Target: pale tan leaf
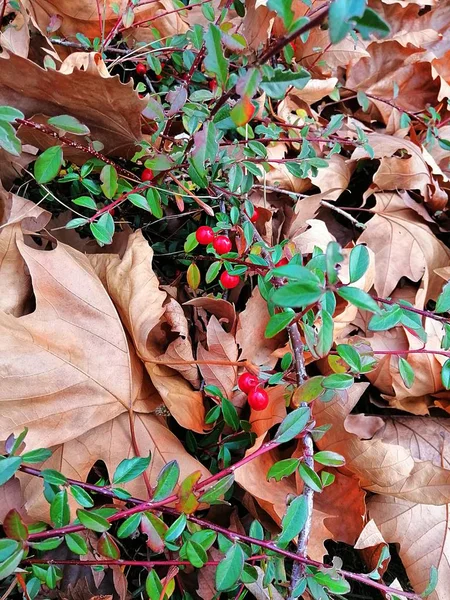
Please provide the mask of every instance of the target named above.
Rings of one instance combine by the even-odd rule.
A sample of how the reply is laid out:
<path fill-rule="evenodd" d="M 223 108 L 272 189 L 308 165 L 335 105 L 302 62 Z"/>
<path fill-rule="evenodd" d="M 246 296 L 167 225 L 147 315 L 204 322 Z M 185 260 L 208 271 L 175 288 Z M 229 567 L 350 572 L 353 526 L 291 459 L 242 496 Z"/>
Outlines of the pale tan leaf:
<path fill-rule="evenodd" d="M 258 566 L 256 566 L 258 577 L 257 581 L 250 583 L 246 583 L 245 586 L 251 593 L 253 597 L 257 600 L 282 600 L 283 597 L 278 591 L 273 584 L 270 583 L 269 585 L 265 586 L 263 582 L 264 576 L 264 571 Z"/>
<path fill-rule="evenodd" d="M 225 332 L 216 317 L 212 316 L 209 321 L 207 328 L 207 338 L 208 350 L 199 344 L 197 350 L 198 359 L 202 361 L 213 361 L 236 362 L 238 355 L 238 350 L 234 335 Z M 202 364 L 199 367 L 205 381 L 206 385 L 210 385 L 217 386 L 227 398 L 231 398 L 233 389 L 236 384 L 237 370 L 237 366 L 231 366 L 210 364 L 206 365 Z"/>
<path fill-rule="evenodd" d="M 401 199 L 394 193 L 381 193 L 376 195 L 377 202 L 375 216 L 368 222 L 365 230 L 359 239 L 359 243 L 365 243 L 375 254 L 375 290 L 380 297 L 388 297 L 392 292 L 402 277 L 406 277 L 412 281 L 421 281 L 421 285 L 416 297 L 416 306 L 422 308 L 428 299 L 437 297 L 442 287 L 442 280 L 434 273 L 435 269 L 447 266 L 450 258 L 450 251 L 436 237 L 428 226 L 422 222 L 416 213 L 404 207 Z"/>
<path fill-rule="evenodd" d="M 271 427 L 281 422 L 286 416 L 286 395 L 289 399 L 289 393 L 287 393 L 284 386 L 279 385 L 272 387 L 268 387 L 267 392 L 269 396 L 269 403 L 266 409 L 259 411 L 251 410 L 251 412 L 249 420 L 252 426 L 252 430 L 259 437 L 267 433 Z"/>
<path fill-rule="evenodd" d="M 4 52 L 0 56 L 0 103 L 16 107 L 24 112 L 27 117 L 40 113 L 50 116 L 69 114 L 76 117 L 90 129 L 93 139 L 101 140 L 105 147 L 104 152 L 108 154 L 130 156 L 134 153 L 136 143 L 141 140 L 140 114 L 145 107 L 145 101 L 140 99 L 133 89 L 133 83 L 122 84 L 118 77 L 107 77 L 102 75 L 103 63 L 100 54 L 93 54 L 87 71 L 76 69 L 66 75 L 54 70 L 44 70 L 35 63 L 25 58 Z M 28 81 L 25 91 L 21 81 Z M 16 73 L 21 73 L 21 78 L 16 77 Z"/>

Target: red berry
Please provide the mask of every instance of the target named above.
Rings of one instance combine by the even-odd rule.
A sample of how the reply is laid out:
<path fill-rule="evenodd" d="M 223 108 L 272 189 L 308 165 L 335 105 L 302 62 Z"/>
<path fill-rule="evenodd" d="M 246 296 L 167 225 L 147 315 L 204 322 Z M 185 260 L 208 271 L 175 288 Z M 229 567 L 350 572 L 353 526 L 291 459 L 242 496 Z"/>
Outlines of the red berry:
<path fill-rule="evenodd" d="M 256 411 L 260 411 L 265 409 L 268 405 L 269 401 L 269 397 L 266 391 L 259 387 L 255 387 L 249 392 L 248 397 L 248 402 L 251 408 Z"/>
<path fill-rule="evenodd" d="M 215 91 L 217 88 L 217 81 L 215 79 L 211 79 L 208 84 L 211 92 L 215 92 Z"/>
<path fill-rule="evenodd" d="M 141 175 L 141 179 L 144 183 L 145 182 L 153 180 L 154 176 L 153 172 L 151 169 L 145 168 L 142 173 Z"/>
<path fill-rule="evenodd" d="M 240 390 L 247 394 L 254 388 L 259 384 L 259 379 L 254 375 L 248 372 L 244 372 L 239 376 L 238 381 L 238 386 Z"/>
<path fill-rule="evenodd" d="M 211 227 L 207 226 L 201 226 L 197 229 L 196 234 L 196 238 L 199 243 L 200 244 L 207 245 L 214 241 L 214 233 Z"/>
<path fill-rule="evenodd" d="M 259 217 L 259 212 L 257 208 L 255 206 L 254 209 L 253 213 L 251 217 L 249 217 L 251 222 L 254 223 L 256 223 Z"/>
<path fill-rule="evenodd" d="M 275 267 L 279 267 L 287 265 L 289 262 L 289 261 L 286 257 L 282 257 L 275 265 Z"/>
<path fill-rule="evenodd" d="M 230 289 L 234 288 L 238 285 L 240 281 L 240 277 L 236 275 L 232 275 L 230 274 L 226 271 L 222 272 L 222 273 L 220 277 L 220 281 L 222 285 L 225 289 Z"/>
<path fill-rule="evenodd" d="M 232 248 L 232 244 L 230 240 L 227 236 L 223 235 L 219 235 L 214 239 L 213 243 L 213 247 L 217 253 L 217 254 L 221 255 L 230 252 L 231 248 Z"/>
<path fill-rule="evenodd" d="M 114 216 L 115 212 L 115 208 L 114 207 L 112 208 L 108 211 L 111 216 Z"/>
<path fill-rule="evenodd" d="M 147 72 L 147 66 L 143 63 L 138 63 L 135 68 L 137 74 L 141 76 L 145 75 Z"/>

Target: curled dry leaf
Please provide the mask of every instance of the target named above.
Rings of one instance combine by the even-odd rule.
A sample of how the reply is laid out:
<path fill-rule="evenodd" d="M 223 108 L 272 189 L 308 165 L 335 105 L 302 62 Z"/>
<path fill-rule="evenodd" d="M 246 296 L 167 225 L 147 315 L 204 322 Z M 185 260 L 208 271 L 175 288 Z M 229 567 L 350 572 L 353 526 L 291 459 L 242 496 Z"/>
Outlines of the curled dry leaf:
<path fill-rule="evenodd" d="M 212 316 L 209 321 L 207 328 L 207 341 L 208 349 L 206 349 L 200 344 L 198 345 L 197 354 L 199 360 L 204 361 L 228 361 L 233 362 L 237 361 L 238 353 L 238 348 L 234 336 L 230 333 L 224 331 L 216 317 Z M 213 385 L 218 387 L 226 397 L 230 399 L 232 395 L 232 391 L 236 383 L 237 371 L 237 366 L 218 365 L 210 364 L 206 365 L 202 364 L 199 367 L 205 381 L 206 385 Z"/>
<path fill-rule="evenodd" d="M 355 435 L 348 432 L 345 428 L 344 422 L 368 384 L 357 383 L 347 392 L 341 392 L 330 402 L 316 406 L 315 416 L 318 425 L 331 424 L 332 428 L 327 433 L 317 444 L 321 450 L 330 450 L 342 454 L 346 460 L 345 468 L 360 478 L 362 487 L 376 493 L 409 501 L 440 505 L 444 504 L 450 500 L 450 470 L 439 467 L 429 461 L 422 461 L 415 458 L 410 450 L 399 444 L 387 443 L 379 439 L 361 440 Z"/>
<path fill-rule="evenodd" d="M 105 153 L 130 157 L 135 150 L 135 144 L 141 140 L 140 115 L 146 103 L 134 92 L 132 83 L 122 84 L 117 76 L 102 76 L 103 64 L 100 54 L 95 54 L 86 71 L 77 69 L 67 75 L 54 70 L 45 70 L 30 60 L 4 51 L 0 56 L 0 104 L 9 105 L 19 109 L 28 117 L 41 112 L 48 116 L 57 116 L 63 113 L 72 115 L 89 127 L 93 138 L 103 142 Z M 21 81 L 27 81 L 25 92 Z M 16 77 L 16 73 L 21 73 L 21 78 Z"/>
<path fill-rule="evenodd" d="M 165 310 L 166 293 L 159 289 L 159 282 L 152 268 L 153 251 L 139 230 L 129 237 L 127 249 L 122 259 L 116 255 L 103 255 L 100 259 L 94 256 L 91 260 L 97 264 L 99 260 L 103 263 L 102 268 L 104 272 L 105 286 L 120 315 L 140 358 L 144 363 L 154 385 L 172 415 L 184 427 L 200 433 L 204 428 L 204 411 L 202 394 L 192 389 L 191 385 L 179 374 L 171 368 L 157 363 L 163 350 L 159 345 L 160 333 L 158 329 L 165 326 L 161 319 Z M 183 403 L 178 400 L 183 397 Z"/>
<path fill-rule="evenodd" d="M 412 281 L 422 281 L 417 293 L 415 305 L 421 309 L 430 298 L 436 298 L 442 289 L 442 279 L 434 273 L 435 269 L 447 266 L 450 258 L 450 252 L 443 243 L 438 240 L 429 227 L 420 218 L 415 212 L 404 207 L 404 203 L 396 193 L 379 193 L 374 195 L 377 202 L 374 209 L 375 215 L 368 223 L 365 230 L 359 239 L 359 243 L 365 243 L 375 253 L 375 264 L 376 268 L 374 286 L 378 295 L 385 298 L 390 296 L 402 277 L 406 277 Z"/>
<path fill-rule="evenodd" d="M 31 202 L 14 194 L 6 192 L 0 182 L 0 287 L 3 291 L 0 295 L 0 310 L 18 317 L 24 314 L 26 305 L 31 295 L 31 279 L 24 260 L 16 243 L 23 241 L 23 232 L 35 232 L 41 230 L 47 223 L 51 216 L 48 212 L 42 209 Z"/>

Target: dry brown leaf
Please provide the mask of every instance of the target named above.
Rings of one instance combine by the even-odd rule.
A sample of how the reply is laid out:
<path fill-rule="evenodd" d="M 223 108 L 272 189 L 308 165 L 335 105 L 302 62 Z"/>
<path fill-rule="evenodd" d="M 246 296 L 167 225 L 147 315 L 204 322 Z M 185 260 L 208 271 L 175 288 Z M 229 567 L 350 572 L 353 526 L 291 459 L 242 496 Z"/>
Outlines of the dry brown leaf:
<path fill-rule="evenodd" d="M 378 295 L 382 297 L 388 297 L 393 291 L 402 277 L 406 277 L 412 281 L 422 281 L 416 297 L 416 306 L 422 309 L 428 299 L 437 297 L 442 287 L 442 280 L 434 273 L 435 269 L 447 266 L 450 259 L 450 251 L 436 237 L 428 226 L 410 209 L 405 208 L 402 199 L 395 193 L 380 193 L 375 195 L 377 203 L 374 209 L 376 215 L 368 222 L 365 230 L 359 239 L 359 243 L 365 243 L 374 252 L 376 269 L 374 286 Z"/>
<path fill-rule="evenodd" d="M 20 481 L 15 476 L 0 487 L 0 523 L 2 523 L 5 517 L 10 510 L 14 509 L 18 511 L 24 521 L 29 520 L 25 509 L 25 500 L 22 491 Z"/>
<path fill-rule="evenodd" d="M 306 221 L 305 225 L 309 225 L 309 228 L 293 237 L 292 240 L 296 246 L 298 251 L 303 254 L 311 254 L 316 246 L 324 250 L 329 242 L 336 241 L 333 235 L 328 230 L 324 222 L 317 219 L 311 219 Z"/>
<path fill-rule="evenodd" d="M 348 66 L 346 87 L 356 91 L 363 90 L 366 94 L 393 102 L 398 106 L 408 111 L 419 112 L 428 104 L 435 105 L 439 89 L 439 81 L 433 81 L 430 62 L 426 61 L 420 62 L 424 52 L 410 44 L 406 47 L 396 41 L 387 41 L 382 43 L 374 42 L 366 48 L 370 55 Z M 375 105 L 386 124 L 393 109 L 391 104 L 369 98 Z M 393 80 L 398 85 L 398 94 L 395 95 Z"/>
<path fill-rule="evenodd" d="M 378 568 L 379 562 L 383 551 L 389 550 L 388 546 L 377 526 L 373 520 L 370 520 L 365 526 L 354 546 L 355 550 L 360 550 L 364 561 L 372 570 L 376 569 L 380 575 L 383 575 L 389 563 L 390 558 L 384 559 L 380 568 Z"/>
<path fill-rule="evenodd" d="M 182 376 L 172 369 L 163 365 L 156 364 L 162 352 L 159 342 L 161 338 L 165 340 L 164 323 L 160 320 L 165 310 L 163 306 L 167 294 L 159 289 L 159 282 L 152 268 L 153 251 L 139 230 L 129 237 L 127 249 L 122 259 L 117 255 L 106 255 L 90 257 L 94 264 L 102 263 L 101 269 L 105 272 L 105 286 L 121 317 L 139 356 L 144 363 L 154 385 L 172 415 L 184 427 L 200 433 L 204 428 L 204 410 L 202 394 L 194 390 Z"/>
<path fill-rule="evenodd" d="M 238 348 L 235 339 L 233 335 L 224 331 L 216 317 L 212 316 L 209 321 L 207 328 L 207 338 L 208 350 L 199 344 L 197 350 L 197 356 L 200 361 L 228 361 L 233 362 L 237 361 L 238 353 Z M 210 364 L 206 365 L 202 364 L 199 367 L 205 381 L 206 385 L 210 385 L 217 386 L 227 398 L 231 398 L 233 389 L 236 383 L 237 371 L 237 366 L 218 365 Z"/>
<path fill-rule="evenodd" d="M 286 396 L 287 394 L 284 386 L 278 385 L 280 386 L 268 387 L 267 392 L 269 396 L 269 403 L 266 409 L 259 411 L 251 410 L 251 412 L 249 420 L 252 426 L 252 430 L 259 437 L 267 433 L 271 427 L 281 422 L 286 416 Z"/>
<path fill-rule="evenodd" d="M 289 96 L 297 97 L 308 104 L 312 104 L 327 96 L 335 89 L 338 80 L 335 76 L 327 79 L 312 79 L 307 83 L 305 87 L 300 90 L 295 89 L 290 92 Z"/>
<path fill-rule="evenodd" d="M 88 70 L 84 71 L 76 69 L 70 74 L 65 75 L 55 70 L 45 70 L 29 60 L 6 52 L 0 55 L 0 103 L 16 107 L 24 112 L 28 118 L 39 112 L 49 116 L 70 114 L 89 127 L 93 138 L 101 141 L 104 145 L 106 154 L 130 156 L 134 153 L 137 143 L 141 140 L 140 113 L 145 107 L 145 101 L 141 100 L 133 89 L 132 83 L 122 84 L 118 77 L 106 77 L 101 74 L 103 62 L 100 54 L 94 54 Z M 27 81 L 26 89 L 23 88 L 22 81 Z M 16 73 L 21 73 L 21 78 L 16 77 Z"/>
<path fill-rule="evenodd" d="M 327 433 L 317 444 L 321 450 L 331 450 L 342 454 L 346 459 L 346 468 L 359 477 L 362 487 L 376 493 L 403 499 L 409 501 L 440 505 L 450 501 L 450 471 L 435 465 L 428 461 L 420 461 L 413 456 L 410 450 L 398 444 L 385 443 L 379 439 L 363 440 L 345 430 L 344 421 L 368 385 L 360 383 L 354 385 L 348 392 L 339 394 L 331 402 L 315 406 L 315 417 L 318 425 L 331 424 L 332 428 Z"/>
<path fill-rule="evenodd" d="M 280 344 L 280 340 L 284 338 L 279 335 L 273 338 L 265 338 L 264 333 L 270 317 L 267 307 L 267 303 L 262 297 L 258 289 L 259 288 L 255 288 L 244 309 L 239 315 L 238 327 L 237 329 L 236 340 L 241 350 L 240 358 L 248 360 L 257 365 L 274 365 L 277 360 L 270 357 L 272 353 Z M 251 336 L 247 334 L 250 330 L 252 332 Z"/>
<path fill-rule="evenodd" d="M 328 200 L 337 200 L 342 193 L 347 189 L 348 185 L 356 164 L 347 160 L 342 155 L 334 154 L 328 162 L 328 167 L 319 170 L 316 176 L 311 178 L 311 183 L 318 187 L 321 193 L 321 199 Z M 296 206 L 301 206 L 301 200 Z"/>
<path fill-rule="evenodd" d="M 24 314 L 26 305 L 31 293 L 31 279 L 17 245 L 17 241 L 23 241 L 23 231 L 34 232 L 39 231 L 46 225 L 50 218 L 51 214 L 42 209 L 32 202 L 4 190 L 0 182 L 0 287 L 3 291 L 0 295 L 0 310 L 18 317 Z"/>
<path fill-rule="evenodd" d="M 263 582 L 264 578 L 264 571 L 258 566 L 254 566 L 258 574 L 258 578 L 255 582 L 251 583 L 246 583 L 245 586 L 256 600 L 282 600 L 283 597 L 278 591 L 272 583 L 266 586 L 265 586 Z"/>

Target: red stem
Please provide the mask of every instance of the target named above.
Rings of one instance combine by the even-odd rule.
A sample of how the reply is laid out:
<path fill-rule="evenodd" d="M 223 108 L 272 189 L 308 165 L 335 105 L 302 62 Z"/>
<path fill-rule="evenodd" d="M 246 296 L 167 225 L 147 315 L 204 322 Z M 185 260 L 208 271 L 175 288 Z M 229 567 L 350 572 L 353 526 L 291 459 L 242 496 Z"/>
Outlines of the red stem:
<path fill-rule="evenodd" d="M 434 312 L 420 309 L 413 307 L 407 306 L 395 301 L 386 299 L 376 296 L 372 296 L 374 300 L 386 304 L 391 305 L 397 305 L 404 309 L 429 318 L 447 323 L 450 322 L 450 319 L 436 314 Z"/>

